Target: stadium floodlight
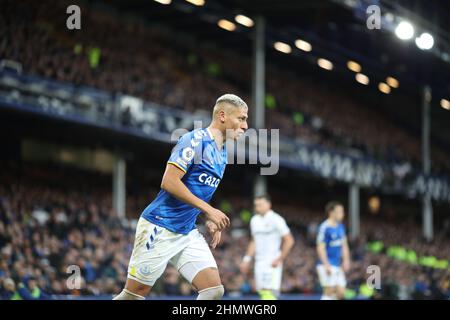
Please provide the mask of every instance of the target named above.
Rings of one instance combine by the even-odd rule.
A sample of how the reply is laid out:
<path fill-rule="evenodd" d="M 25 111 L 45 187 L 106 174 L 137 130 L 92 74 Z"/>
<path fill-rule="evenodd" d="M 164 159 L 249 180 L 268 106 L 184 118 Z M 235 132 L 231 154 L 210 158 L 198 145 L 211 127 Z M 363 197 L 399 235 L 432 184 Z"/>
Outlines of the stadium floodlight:
<path fill-rule="evenodd" d="M 291 53 L 292 49 L 290 45 L 282 42 L 275 42 L 274 44 L 274 48 L 278 51 L 288 54 Z"/>
<path fill-rule="evenodd" d="M 398 88 L 399 86 L 399 81 L 396 79 L 390 76 L 386 78 L 386 82 L 390 87 L 394 88 Z"/>
<path fill-rule="evenodd" d="M 379 89 L 382 93 L 389 94 L 391 90 L 389 86 L 385 83 L 381 82 L 378 87 Z"/>
<path fill-rule="evenodd" d="M 218 25 L 219 27 L 228 31 L 234 31 L 236 29 L 236 25 L 232 22 L 228 20 L 224 19 L 222 19 L 218 21 Z"/>
<path fill-rule="evenodd" d="M 388 12 L 384 14 L 384 18 L 385 18 L 387 22 L 391 23 L 394 22 L 395 17 L 393 13 L 389 12 Z"/>
<path fill-rule="evenodd" d="M 238 14 L 240 15 L 236 15 L 235 20 L 238 23 L 244 26 L 248 27 L 252 27 L 254 24 L 253 20 L 250 18 L 244 15 Z"/>
<path fill-rule="evenodd" d="M 161 4 L 167 5 L 171 4 L 172 0 L 155 0 L 153 1 L 157 2 Z"/>
<path fill-rule="evenodd" d="M 381 202 L 379 197 L 377 196 L 371 196 L 368 201 L 368 205 L 371 213 L 374 214 L 378 214 L 379 212 Z"/>
<path fill-rule="evenodd" d="M 403 40 L 407 40 L 411 39 L 414 35 L 414 28 L 412 24 L 406 21 L 403 21 L 399 23 L 395 30 L 395 33 L 399 39 Z"/>
<path fill-rule="evenodd" d="M 428 50 L 432 48 L 434 44 L 434 39 L 432 35 L 428 33 L 422 33 L 420 36 L 415 39 L 415 42 L 418 48 L 422 50 Z"/>
<path fill-rule="evenodd" d="M 333 69 L 333 65 L 331 61 L 328 60 L 323 58 L 319 58 L 317 61 L 317 62 L 319 66 L 320 67 L 327 70 L 331 70 Z"/>
<path fill-rule="evenodd" d="M 442 108 L 447 109 L 445 110 L 450 110 L 450 101 L 446 99 L 441 99 L 440 103 Z"/>
<path fill-rule="evenodd" d="M 361 67 L 359 63 L 350 60 L 350 61 L 347 62 L 347 65 L 348 69 L 349 69 L 354 72 L 359 73 L 361 71 Z"/>
<path fill-rule="evenodd" d="M 205 0 L 184 0 L 194 5 L 199 6 L 203 6 L 205 4 Z"/>
<path fill-rule="evenodd" d="M 366 85 L 370 84 L 369 83 L 369 79 L 366 75 L 359 73 L 358 72 L 355 76 L 356 81 L 361 84 Z"/>
<path fill-rule="evenodd" d="M 312 49 L 312 47 L 310 43 L 306 41 L 299 39 L 295 41 L 295 46 L 299 49 L 306 52 L 310 52 Z"/>

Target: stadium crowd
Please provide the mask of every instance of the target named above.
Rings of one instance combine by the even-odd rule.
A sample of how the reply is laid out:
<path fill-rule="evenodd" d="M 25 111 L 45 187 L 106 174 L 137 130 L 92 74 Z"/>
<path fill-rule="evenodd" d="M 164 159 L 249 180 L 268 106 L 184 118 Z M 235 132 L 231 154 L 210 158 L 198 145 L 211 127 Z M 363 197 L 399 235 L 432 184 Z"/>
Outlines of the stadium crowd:
<path fill-rule="evenodd" d="M 146 204 L 158 191 L 150 187 L 139 195 L 127 196 L 127 220 L 120 220 L 112 208 L 108 175 L 55 165 L 2 163 L 0 190 L 0 293 L 2 299 L 46 299 L 66 295 L 76 296 L 118 294 L 126 279 L 126 271 L 133 244 L 135 221 Z M 448 298 L 450 294 L 450 272 L 448 268 L 438 269 L 394 259 L 383 251 L 375 253 L 368 249 L 369 243 L 379 239 L 386 245 L 400 245 L 413 250 L 419 255 L 434 255 L 438 258 L 450 260 L 450 240 L 444 229 L 438 231 L 434 243 L 426 244 L 420 237 L 419 226 L 412 220 L 401 218 L 402 228 L 398 228 L 398 221 L 363 217 L 361 237 L 351 242 L 352 266 L 347 276 L 350 297 L 357 294 L 372 298 L 406 299 L 411 298 Z M 296 244 L 285 263 L 282 293 L 320 294 L 320 289 L 315 270 L 316 257 L 315 240 L 317 229 L 324 216 L 320 210 L 311 209 L 305 204 L 300 205 L 277 198 L 273 208 L 285 216 L 296 239 Z M 232 217 L 232 227 L 224 233 L 222 243 L 214 252 L 227 295 L 231 296 L 255 294 L 253 277 L 244 278 L 239 271 L 239 265 L 248 242 L 248 220 L 252 203 L 251 199 L 239 196 L 216 200 L 218 206 Z M 193 295 L 191 287 L 172 267 L 168 267 L 164 275 L 155 285 L 152 295 Z M 381 290 L 369 291 L 364 285 L 367 275 L 366 268 L 370 265 L 378 265 L 381 270 Z M 82 278 L 74 278 L 78 268 Z M 204 231 L 199 220 L 200 229 Z"/>
<path fill-rule="evenodd" d="M 24 72 L 78 85 L 86 85 L 112 92 L 118 92 L 135 96 L 151 102 L 192 112 L 199 109 L 209 109 L 219 92 L 234 92 L 250 102 L 251 59 L 232 49 L 213 46 L 179 30 L 172 30 L 155 23 L 151 24 L 135 17 L 117 15 L 110 7 L 82 6 L 83 18 L 82 32 L 65 30 L 65 12 L 68 2 L 1 0 L 0 25 L 0 59 L 8 59 L 20 62 L 24 68 Z M 370 155 L 374 158 L 409 164 L 418 168 L 420 161 L 420 146 L 416 142 L 419 137 L 396 125 L 386 116 L 365 105 L 350 94 L 344 94 L 339 86 L 309 79 L 268 61 L 267 70 L 267 127 L 280 128 L 282 134 L 307 142 L 338 150 Z M 448 168 L 449 159 L 448 152 L 433 145 L 432 150 L 434 172 L 442 172 Z"/>
<path fill-rule="evenodd" d="M 193 40 L 178 29 L 179 37 L 172 30 L 129 17 L 119 17 L 112 11 L 88 6 L 83 8 L 83 32 L 69 32 L 65 29 L 67 1 L 0 0 L 0 58 L 18 61 L 24 66 L 23 72 L 74 84 L 91 86 L 103 90 L 128 94 L 163 105 L 193 112 L 199 109 L 207 110 L 220 92 L 234 92 L 250 102 L 251 60 L 231 49 L 219 48 Z M 22 166 L 2 163 L 0 177 L 0 297 L 4 299 L 45 299 L 61 295 L 98 295 L 119 293 L 126 279 L 126 270 L 134 239 L 134 220 L 157 191 L 155 187 L 127 196 L 127 220 L 119 220 L 111 206 L 110 177 L 52 165 L 51 168 L 29 164 Z M 418 138 L 357 100 L 341 93 L 339 87 L 310 81 L 270 62 L 267 67 L 267 127 L 281 128 L 281 133 L 309 143 L 319 144 L 335 150 L 358 151 L 377 158 L 401 163 L 405 161 L 417 166 L 420 160 Z M 401 261 L 390 256 L 386 250 L 375 252 L 369 250 L 369 244 L 380 240 L 387 246 L 401 245 L 421 255 L 450 260 L 449 238 L 444 230 L 439 232 L 431 245 L 420 239 L 420 227 L 413 221 L 381 221 L 371 217 L 363 217 L 361 238 L 351 242 L 352 267 L 347 277 L 349 288 L 360 294 L 375 298 L 448 298 L 450 294 L 450 274 L 448 268 L 437 268 Z M 274 209 L 286 217 L 296 239 L 296 245 L 286 261 L 282 289 L 283 293 L 311 294 L 320 292 L 315 269 L 316 255 L 314 245 L 318 224 L 325 218 L 319 208 L 312 209 L 285 199 L 274 204 Z M 251 209 L 251 199 L 231 196 L 223 199 L 225 210 L 233 218 L 233 227 L 224 233 L 222 244 L 214 252 L 228 296 L 254 294 L 253 277 L 244 278 L 239 272 L 239 265 L 248 242 L 248 216 L 241 213 Z M 192 295 L 191 286 L 180 277 L 174 268 L 169 267 L 151 294 Z M 382 289 L 371 293 L 363 286 L 367 276 L 366 269 L 368 265 L 377 265 L 381 268 Z M 433 150 L 433 168 L 438 171 L 448 168 L 449 156 L 436 146 Z M 79 266 L 82 277 L 78 290 L 74 276 L 77 271 L 68 266 Z"/>

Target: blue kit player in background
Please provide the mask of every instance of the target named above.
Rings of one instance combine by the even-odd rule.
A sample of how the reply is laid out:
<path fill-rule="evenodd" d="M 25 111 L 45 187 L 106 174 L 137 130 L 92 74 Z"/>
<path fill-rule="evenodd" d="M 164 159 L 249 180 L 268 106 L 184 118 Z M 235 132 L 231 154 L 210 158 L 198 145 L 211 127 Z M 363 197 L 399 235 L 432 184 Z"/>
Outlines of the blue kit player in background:
<path fill-rule="evenodd" d="M 331 202 L 326 205 L 325 211 L 328 215 L 328 219 L 323 222 L 319 227 L 317 237 L 317 251 L 319 259 L 317 266 L 317 271 L 320 283 L 323 289 L 322 300 L 326 300 L 343 299 L 346 285 L 345 273 L 350 269 L 350 254 L 344 226 L 342 223 L 344 216 L 344 209 L 343 205 L 337 202 Z"/>
<path fill-rule="evenodd" d="M 242 99 L 232 94 L 226 94 L 218 98 L 214 107 L 211 124 L 206 128 L 196 129 L 183 135 L 175 146 L 167 163 L 158 195 L 143 212 L 138 222 L 133 251 L 129 263 L 127 281 L 124 288 L 114 300 L 143 300 L 149 293 L 156 280 L 162 275 L 168 263 L 174 265 L 183 277 L 187 279 L 198 292 L 197 300 L 206 300 L 221 299 L 224 293 L 216 262 L 206 241 L 197 229 L 195 224 L 197 216 L 203 212 L 207 220 L 206 225 L 212 236 L 211 248 L 219 243 L 222 230 L 230 225 L 230 220 L 224 213 L 208 204 L 223 176 L 227 161 L 226 139 L 237 139 L 247 130 L 248 106 Z"/>

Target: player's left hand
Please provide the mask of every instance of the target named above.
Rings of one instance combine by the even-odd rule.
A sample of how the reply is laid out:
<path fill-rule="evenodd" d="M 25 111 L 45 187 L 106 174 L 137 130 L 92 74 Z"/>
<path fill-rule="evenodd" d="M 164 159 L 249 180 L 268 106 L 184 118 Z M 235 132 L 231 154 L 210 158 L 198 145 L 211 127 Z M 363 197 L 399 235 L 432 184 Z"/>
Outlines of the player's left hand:
<path fill-rule="evenodd" d="M 205 225 L 209 233 L 212 237 L 212 241 L 211 241 L 210 245 L 214 250 L 219 243 L 220 243 L 221 237 L 221 231 L 219 231 L 217 225 L 213 222 L 211 220 L 207 220 L 209 221 L 206 221 Z"/>
<path fill-rule="evenodd" d="M 348 272 L 350 269 L 350 261 L 348 259 L 344 259 L 346 260 L 343 260 L 342 264 L 342 268 L 344 272 Z"/>
<path fill-rule="evenodd" d="M 207 220 L 205 224 L 206 227 L 210 235 L 213 236 L 214 234 L 218 229 L 217 225 L 213 222 L 211 220 Z"/>
<path fill-rule="evenodd" d="M 216 231 L 217 232 L 214 232 L 212 241 L 211 241 L 210 245 L 214 250 L 219 243 L 220 243 L 221 237 L 221 231 Z"/>
<path fill-rule="evenodd" d="M 274 260 L 273 261 L 271 265 L 273 268 L 274 266 L 274 268 L 279 266 L 282 262 L 282 260 L 280 256 L 279 258 L 278 258 Z"/>

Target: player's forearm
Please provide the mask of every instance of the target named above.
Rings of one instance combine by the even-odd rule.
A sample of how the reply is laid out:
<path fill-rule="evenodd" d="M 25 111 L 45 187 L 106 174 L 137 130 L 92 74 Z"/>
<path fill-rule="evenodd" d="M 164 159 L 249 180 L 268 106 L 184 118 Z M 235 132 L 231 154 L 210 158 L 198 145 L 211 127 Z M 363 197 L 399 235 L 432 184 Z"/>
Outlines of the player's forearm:
<path fill-rule="evenodd" d="M 246 255 L 242 258 L 243 263 L 248 264 L 251 262 L 255 254 L 255 243 L 253 239 L 252 239 L 249 244 L 247 248 Z"/>
<path fill-rule="evenodd" d="M 280 257 L 283 261 L 287 257 L 290 251 L 294 245 L 295 241 L 292 235 L 288 235 L 283 241 L 282 247 L 281 250 L 281 255 Z"/>
<path fill-rule="evenodd" d="M 249 244 L 247 249 L 246 256 L 253 257 L 255 254 L 255 244 L 254 240 L 251 240 Z"/>
<path fill-rule="evenodd" d="M 163 179 L 160 187 L 179 200 L 184 202 L 204 212 L 210 208 L 210 205 L 206 202 L 195 196 L 186 186 L 180 179 Z"/>
<path fill-rule="evenodd" d="M 325 247 L 323 245 L 319 245 L 317 249 L 319 258 L 321 262 L 325 265 L 329 265 L 329 262 L 326 254 Z"/>
<path fill-rule="evenodd" d="M 345 244 L 342 248 L 343 260 L 346 261 L 350 261 L 350 253 L 348 245 L 349 244 Z"/>

